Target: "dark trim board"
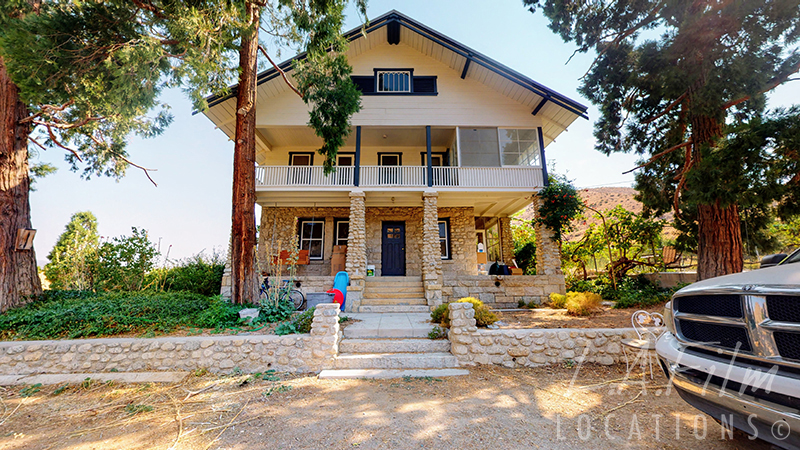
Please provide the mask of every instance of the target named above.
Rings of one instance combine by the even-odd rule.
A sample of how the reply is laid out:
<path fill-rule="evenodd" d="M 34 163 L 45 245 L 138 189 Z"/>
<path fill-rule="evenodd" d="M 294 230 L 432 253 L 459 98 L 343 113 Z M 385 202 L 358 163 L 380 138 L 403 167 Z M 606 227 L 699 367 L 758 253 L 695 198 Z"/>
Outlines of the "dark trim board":
<path fill-rule="evenodd" d="M 402 166 L 402 159 L 403 153 L 401 152 L 379 152 L 377 153 L 378 159 L 378 165 L 382 167 L 381 160 L 381 156 L 384 155 L 394 155 L 398 156 L 398 166 Z M 395 167 L 393 166 L 386 166 L 389 167 Z"/>
<path fill-rule="evenodd" d="M 309 167 L 314 165 L 314 152 L 289 152 L 289 161 L 288 165 L 290 166 L 294 166 L 292 163 L 294 154 L 295 155 L 305 155 L 310 156 L 310 163 Z"/>
<path fill-rule="evenodd" d="M 488 57 L 396 11 L 393 10 L 372 20 L 367 27 L 357 27 L 344 34 L 345 38 L 349 41 L 353 41 L 367 34 L 390 24 L 398 24 L 431 40 L 467 59 L 467 64 L 476 63 L 501 76 L 551 101 L 573 113 L 588 120 L 587 107 L 571 99 Z M 237 85 L 230 86 L 230 92 L 226 95 L 213 95 L 206 98 L 209 108 L 236 96 Z M 257 84 L 259 85 L 280 76 L 280 72 L 273 67 L 260 73 L 257 78 Z M 304 51 L 291 59 L 281 63 L 277 66 L 284 72 L 292 70 L 292 60 L 305 60 L 307 56 Z M 397 40 L 399 41 L 399 26 Z M 394 27 L 399 25 L 390 25 Z"/>
<path fill-rule="evenodd" d="M 436 155 L 441 156 L 442 160 L 442 167 L 448 167 L 449 165 L 448 152 L 432 152 L 431 155 L 436 157 Z M 427 151 L 420 152 L 421 158 L 421 165 L 427 165 Z"/>

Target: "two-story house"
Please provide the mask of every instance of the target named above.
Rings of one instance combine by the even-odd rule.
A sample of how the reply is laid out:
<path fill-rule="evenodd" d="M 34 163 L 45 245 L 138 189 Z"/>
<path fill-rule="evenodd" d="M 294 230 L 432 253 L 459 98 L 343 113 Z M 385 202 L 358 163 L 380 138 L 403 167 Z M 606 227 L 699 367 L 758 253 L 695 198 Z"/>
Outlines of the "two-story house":
<path fill-rule="evenodd" d="M 557 244 L 550 239 L 546 229 L 537 229 L 537 276 L 496 276 L 485 274 L 493 261 L 513 265 L 514 251 L 510 216 L 531 204 L 547 178 L 544 148 L 579 117 L 586 118 L 586 107 L 394 10 L 371 21 L 364 35 L 360 27 L 349 32 L 348 60 L 353 67 L 353 80 L 362 92 L 362 110 L 352 117 L 353 131 L 337 157 L 336 173 L 324 176 L 321 156 L 316 153 L 322 142 L 308 126 L 308 108 L 273 68 L 258 76 L 256 193 L 261 212 L 258 254 L 263 266 L 272 253 L 298 242 L 304 257 L 296 272 L 303 291 L 325 291 L 332 286 L 332 265 L 343 258 L 352 282 L 347 294 L 347 311 L 425 311 L 442 302 L 466 296 L 478 297 L 490 304 L 515 307 L 519 301 L 539 301 L 552 292 L 565 291 Z M 205 113 L 215 125 L 233 139 L 235 97 L 210 98 L 210 107 Z M 291 78 L 291 60 L 279 65 Z"/>

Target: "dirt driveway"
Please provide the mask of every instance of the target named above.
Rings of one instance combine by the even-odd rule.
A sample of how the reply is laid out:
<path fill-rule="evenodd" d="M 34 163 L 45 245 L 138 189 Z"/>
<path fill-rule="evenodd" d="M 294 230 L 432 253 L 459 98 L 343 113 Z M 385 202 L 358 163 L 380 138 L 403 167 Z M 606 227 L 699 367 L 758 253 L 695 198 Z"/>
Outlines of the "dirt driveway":
<path fill-rule="evenodd" d="M 644 391 L 641 384 L 623 381 L 624 367 L 582 366 L 574 380 L 576 367 L 556 367 L 530 369 L 472 368 L 470 376 L 438 379 L 424 378 L 389 380 L 319 380 L 315 377 L 278 374 L 214 376 L 207 374 L 190 375 L 183 383 L 171 385 L 117 385 L 87 381 L 80 385 L 0 388 L 0 449 L 353 449 L 506 449 L 637 448 L 699 449 L 770 448 L 737 432 L 733 440 L 721 438 L 720 426 L 682 402 L 674 391 L 667 392 L 663 376 L 649 383 Z"/>

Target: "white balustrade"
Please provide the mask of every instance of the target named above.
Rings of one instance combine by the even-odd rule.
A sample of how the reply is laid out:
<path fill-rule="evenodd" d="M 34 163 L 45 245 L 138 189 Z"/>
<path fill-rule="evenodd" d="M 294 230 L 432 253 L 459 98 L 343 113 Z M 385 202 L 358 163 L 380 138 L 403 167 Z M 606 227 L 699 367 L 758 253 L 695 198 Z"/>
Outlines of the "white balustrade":
<path fill-rule="evenodd" d="M 529 188 L 543 186 L 542 168 L 514 167 L 433 167 L 433 186 L 439 188 Z M 258 186 L 272 187 L 291 186 L 325 187 L 354 186 L 354 166 L 338 167 L 335 172 L 325 176 L 322 166 L 257 166 L 256 171 L 256 182 Z M 426 187 L 427 166 L 360 166 L 360 187 L 392 186 L 401 187 Z"/>

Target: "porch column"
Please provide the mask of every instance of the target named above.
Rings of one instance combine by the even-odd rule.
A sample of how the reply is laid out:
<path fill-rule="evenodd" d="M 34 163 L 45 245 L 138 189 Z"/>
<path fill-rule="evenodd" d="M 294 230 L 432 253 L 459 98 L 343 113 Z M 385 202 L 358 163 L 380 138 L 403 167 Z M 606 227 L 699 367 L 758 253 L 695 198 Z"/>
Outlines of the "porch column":
<path fill-rule="evenodd" d="M 560 242 L 552 240 L 553 232 L 545 226 L 535 222 L 534 227 L 536 247 L 536 267 L 537 275 L 550 277 L 546 282 L 544 295 L 548 295 L 552 292 L 565 293 L 565 285 L 563 273 L 561 270 L 561 263 Z M 541 204 L 541 200 L 538 195 L 533 194 L 533 208 L 537 215 Z"/>
<path fill-rule="evenodd" d="M 423 264 L 422 271 L 423 283 L 427 302 L 430 307 L 434 308 L 442 303 L 442 265 L 438 226 L 438 193 L 435 191 L 423 191 L 423 239 L 422 250 L 423 256 L 422 260 Z"/>
<path fill-rule="evenodd" d="M 350 202 L 348 245 L 346 257 L 346 270 L 350 278 L 350 285 L 347 289 L 346 311 L 351 312 L 357 312 L 360 305 L 365 283 L 367 259 L 366 253 L 365 198 L 365 191 L 355 190 L 349 193 Z"/>
<path fill-rule="evenodd" d="M 502 257 L 503 261 L 506 265 L 513 266 L 513 260 L 515 256 L 515 251 L 513 239 L 513 235 L 511 225 L 511 217 L 502 217 L 499 219 L 500 225 L 500 233 Z"/>

